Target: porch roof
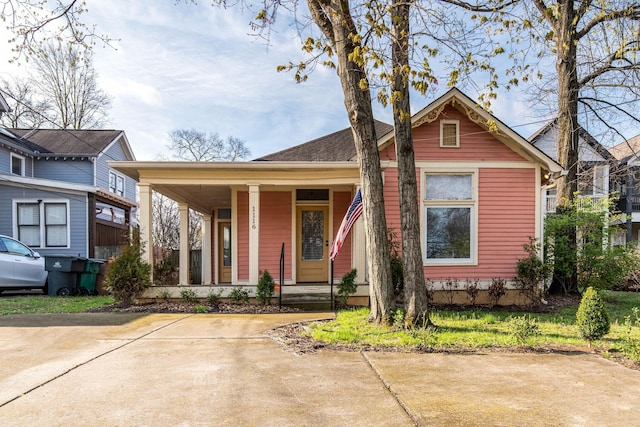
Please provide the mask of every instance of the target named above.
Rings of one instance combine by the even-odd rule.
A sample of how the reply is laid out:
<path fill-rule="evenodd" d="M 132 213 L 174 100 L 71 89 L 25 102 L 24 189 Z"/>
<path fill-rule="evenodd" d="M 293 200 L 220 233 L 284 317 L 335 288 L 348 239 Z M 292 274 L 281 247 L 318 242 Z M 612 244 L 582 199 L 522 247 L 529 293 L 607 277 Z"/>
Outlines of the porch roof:
<path fill-rule="evenodd" d="M 210 213 L 215 209 L 231 207 L 231 188 L 258 185 L 261 191 L 287 190 L 297 188 L 351 188 L 360 183 L 358 163 L 353 161 L 343 162 L 212 162 L 168 161 L 109 161 L 109 166 L 137 180 L 141 185 L 150 184 L 152 189 L 178 202 L 187 203 L 192 208 L 203 213 Z M 385 162 L 383 169 L 388 166 Z"/>

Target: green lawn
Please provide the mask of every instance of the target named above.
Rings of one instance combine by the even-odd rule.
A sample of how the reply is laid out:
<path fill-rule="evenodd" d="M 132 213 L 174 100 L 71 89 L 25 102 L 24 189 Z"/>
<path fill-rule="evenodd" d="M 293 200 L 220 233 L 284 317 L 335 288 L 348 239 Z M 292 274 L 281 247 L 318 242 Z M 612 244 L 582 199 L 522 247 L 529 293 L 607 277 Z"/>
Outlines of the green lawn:
<path fill-rule="evenodd" d="M 313 323 L 309 332 L 313 338 L 334 344 L 347 344 L 357 346 L 395 347 L 409 351 L 413 350 L 434 351 L 464 351 L 469 349 L 490 348 L 506 348 L 519 346 L 510 328 L 512 318 L 527 315 L 535 319 L 540 331 L 539 335 L 528 337 L 526 344 L 532 347 L 556 347 L 579 346 L 583 348 L 587 343 L 581 338 L 575 322 L 575 316 L 577 309 L 577 305 L 559 309 L 553 313 L 536 313 L 491 311 L 479 309 L 474 311 L 463 310 L 455 311 L 435 310 L 430 313 L 435 328 L 404 330 L 398 327 L 373 325 L 366 320 L 369 314 L 368 309 L 360 309 L 340 311 L 334 321 Z M 640 293 L 630 293 L 606 291 L 602 293 L 611 322 L 611 332 L 601 340 L 594 342 L 594 347 L 599 351 L 612 354 L 621 354 L 630 359 L 640 360 L 640 325 L 636 325 L 630 329 L 625 325 L 625 317 L 631 315 L 633 307 L 640 307 Z"/>
<path fill-rule="evenodd" d="M 20 296 L 2 296 L 0 299 L 0 316 L 16 314 L 67 313 L 73 313 L 82 312 L 88 309 L 110 304 L 114 302 L 113 298 L 109 296 L 88 296 L 66 297 L 52 297 L 44 295 L 22 295 Z"/>

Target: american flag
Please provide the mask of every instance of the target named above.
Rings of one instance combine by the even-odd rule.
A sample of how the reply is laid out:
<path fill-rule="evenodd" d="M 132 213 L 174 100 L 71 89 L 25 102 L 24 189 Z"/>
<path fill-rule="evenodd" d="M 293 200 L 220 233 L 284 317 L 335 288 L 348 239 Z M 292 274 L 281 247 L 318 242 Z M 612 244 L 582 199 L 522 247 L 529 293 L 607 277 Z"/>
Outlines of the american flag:
<path fill-rule="evenodd" d="M 335 260 L 352 226 L 361 215 L 363 211 L 361 192 L 359 188 L 353 200 L 350 205 L 346 214 L 338 230 L 330 251 L 329 257 L 331 261 Z"/>

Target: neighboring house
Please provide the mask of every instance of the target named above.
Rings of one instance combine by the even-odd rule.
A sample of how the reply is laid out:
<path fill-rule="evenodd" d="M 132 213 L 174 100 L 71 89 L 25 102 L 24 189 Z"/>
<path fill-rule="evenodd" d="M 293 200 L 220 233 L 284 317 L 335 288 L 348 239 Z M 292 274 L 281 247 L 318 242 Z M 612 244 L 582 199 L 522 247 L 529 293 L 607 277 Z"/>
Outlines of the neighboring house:
<path fill-rule="evenodd" d="M 284 271 L 283 284 L 328 283 L 332 280 L 328 252 L 335 234 L 350 203 L 361 182 L 351 129 L 344 130 L 249 162 L 110 162 L 110 166 L 139 181 L 140 205 L 140 223 L 143 241 L 150 247 L 152 189 L 178 201 L 181 213 L 180 238 L 180 284 L 188 285 L 188 209 L 192 208 L 203 214 L 202 271 L 203 284 L 255 286 L 262 271 L 269 270 L 278 282 L 281 260 Z M 543 187 L 547 182 L 546 176 L 560 173 L 561 167 L 544 153 L 483 109 L 457 89 L 453 89 L 413 116 L 413 134 L 420 203 L 421 236 L 425 277 L 438 282 L 447 278 L 478 280 L 485 287 L 495 278 L 513 279 L 517 260 L 526 256 L 523 246 L 531 238 L 541 239 L 543 220 Z M 384 192 L 387 223 L 398 235 L 401 229 L 398 190 L 398 175 L 392 126 L 377 121 L 378 142 L 384 179 Z M 355 224 L 333 266 L 333 278 L 337 284 L 342 276 L 353 268 L 358 270 L 358 283 L 366 283 L 367 252 L 365 247 L 364 224 L 361 218 Z M 208 287 L 195 288 L 203 297 L 208 291 Z M 153 263 L 152 253 L 144 255 Z"/>
<path fill-rule="evenodd" d="M 612 178 L 618 163 L 613 155 L 584 129 L 579 126 L 578 131 L 579 136 L 578 145 L 578 189 L 580 196 L 589 196 L 597 199 L 609 195 L 614 189 Z M 530 143 L 544 152 L 553 159 L 557 161 L 557 150 L 558 130 L 555 120 L 548 123 L 529 138 Z M 545 201 L 544 205 L 545 213 L 555 212 L 557 203 L 556 196 L 556 188 L 551 184 L 545 194 Z"/>
<path fill-rule="evenodd" d="M 617 179 L 620 201 L 618 209 L 629 217 L 626 224 L 626 242 L 640 242 L 640 135 L 636 136 L 613 147 L 609 151 L 619 162 Z"/>
<path fill-rule="evenodd" d="M 54 254 L 78 255 L 86 257 L 105 257 L 117 252 L 119 247 L 125 243 L 133 216 L 132 211 L 136 205 L 136 181 L 109 167 L 106 161 L 115 160 L 135 160 L 124 132 L 117 130 L 94 130 L 6 129 L 0 127 L 0 233 L 19 239 L 44 256 Z"/>

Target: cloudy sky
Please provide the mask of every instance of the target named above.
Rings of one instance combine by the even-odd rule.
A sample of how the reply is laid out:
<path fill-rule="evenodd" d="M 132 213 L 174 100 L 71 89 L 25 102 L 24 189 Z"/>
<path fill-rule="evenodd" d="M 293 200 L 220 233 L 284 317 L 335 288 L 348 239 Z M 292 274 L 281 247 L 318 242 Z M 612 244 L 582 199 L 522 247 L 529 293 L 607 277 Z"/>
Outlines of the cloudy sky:
<path fill-rule="evenodd" d="M 93 64 L 98 73 L 100 87 L 114 98 L 109 127 L 125 131 L 138 160 L 152 160 L 162 153 L 166 155 L 167 133 L 176 129 L 193 129 L 244 139 L 254 158 L 298 144 L 344 128 L 348 126 L 340 85 L 334 71 L 319 66 L 304 84 L 296 84 L 292 73 L 277 73 L 276 66 L 301 60 L 300 40 L 295 29 L 281 19 L 268 49 L 263 40 L 253 37 L 249 23 L 254 14 L 250 11 L 214 8 L 207 1 L 197 6 L 170 0 L 88 0 L 89 13 L 84 19 L 97 25 L 97 32 L 118 39 L 111 47 L 96 46 Z M 527 107 L 513 94 L 500 97 L 493 107 L 496 116 L 526 138 L 542 124 L 527 111 Z M 0 78 L 25 71 L 25 64 L 18 68 L 0 60 Z M 6 33 L 0 33 L 0 58 L 10 58 Z M 412 97 L 414 112 L 427 105 L 434 98 Z M 391 113 L 376 104 L 376 118 L 391 123 Z M 475 99 L 478 94 L 467 90 L 468 95 Z"/>

